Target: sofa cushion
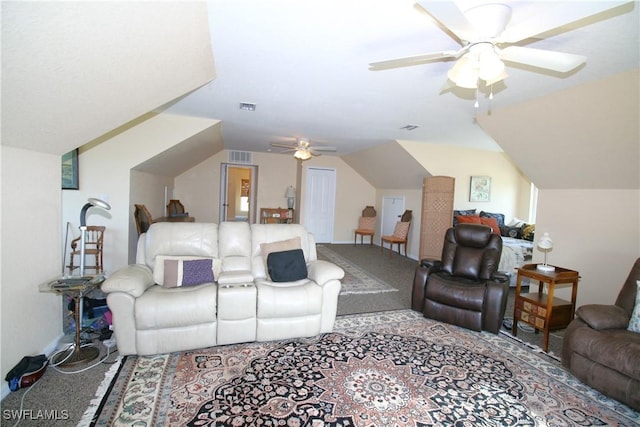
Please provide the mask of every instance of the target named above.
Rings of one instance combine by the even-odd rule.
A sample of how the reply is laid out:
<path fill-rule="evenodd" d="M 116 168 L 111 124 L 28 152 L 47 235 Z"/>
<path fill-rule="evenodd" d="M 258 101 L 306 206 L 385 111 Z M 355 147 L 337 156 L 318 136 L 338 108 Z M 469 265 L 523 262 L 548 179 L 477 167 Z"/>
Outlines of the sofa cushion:
<path fill-rule="evenodd" d="M 279 252 L 297 249 L 301 249 L 301 241 L 300 237 L 294 237 L 289 239 L 266 243 L 260 243 L 260 248 L 262 256 L 264 262 L 265 270 L 268 276 L 268 267 L 267 260 L 270 253 L 275 252 Z"/>
<path fill-rule="evenodd" d="M 633 332 L 640 333 L 640 280 L 636 282 L 637 290 L 635 304 L 628 326 L 628 330 Z"/>
<path fill-rule="evenodd" d="M 214 280 L 219 277 L 221 273 L 222 261 L 215 258 L 192 256 L 158 256 L 157 255 L 153 272 L 153 276 L 155 283 L 164 286 L 165 278 L 165 261 L 168 260 L 188 261 L 195 260 L 211 260 L 211 264 Z"/>
<path fill-rule="evenodd" d="M 206 283 L 215 282 L 212 264 L 212 259 L 183 260 L 179 259 L 164 259 L 164 274 L 162 286 L 169 288 L 173 287 L 190 286 Z"/>
<path fill-rule="evenodd" d="M 277 252 L 272 252 L 268 255 L 267 262 L 267 266 L 270 277 L 273 282 L 287 282 L 305 279 L 308 274 L 303 252 L 302 249 L 294 249 L 290 250 Z"/>

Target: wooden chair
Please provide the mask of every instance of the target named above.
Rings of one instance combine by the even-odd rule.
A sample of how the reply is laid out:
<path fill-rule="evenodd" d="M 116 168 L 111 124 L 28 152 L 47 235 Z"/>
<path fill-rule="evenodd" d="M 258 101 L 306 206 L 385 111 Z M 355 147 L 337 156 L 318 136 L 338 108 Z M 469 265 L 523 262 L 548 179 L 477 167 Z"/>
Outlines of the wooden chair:
<path fill-rule="evenodd" d="M 85 269 L 92 269 L 98 274 L 104 271 L 103 260 L 103 243 L 105 226 L 87 226 L 85 237 L 85 257 L 93 255 L 95 259 L 94 265 L 90 266 L 85 265 Z M 74 261 L 75 255 L 80 256 L 81 252 L 80 243 L 81 237 L 71 240 L 71 249 L 69 267 L 69 273 L 72 274 L 74 269 L 79 268 L 81 265 L 75 265 Z"/>
<path fill-rule="evenodd" d="M 185 212 L 185 208 L 183 204 L 178 200 L 172 198 L 166 206 L 167 210 L 167 216 L 171 217 L 188 216 L 188 212 Z"/>
<path fill-rule="evenodd" d="M 357 236 L 360 235 L 361 244 L 363 244 L 363 236 L 370 236 L 370 246 L 373 242 L 373 238 L 375 230 L 375 226 L 377 217 L 377 212 L 373 206 L 367 206 L 362 210 L 362 215 L 359 219 L 358 227 L 355 231 L 354 238 L 354 245 L 358 244 L 357 243 Z"/>
<path fill-rule="evenodd" d="M 404 256 L 407 256 L 407 246 L 408 234 L 412 219 L 412 210 L 405 210 L 399 222 L 396 223 L 393 235 L 383 235 L 381 238 L 381 252 L 383 251 L 385 242 L 389 243 L 390 256 L 392 255 L 394 243 L 398 245 L 398 253 L 401 254 L 401 246 L 404 245 Z"/>
<path fill-rule="evenodd" d="M 145 205 L 141 204 L 135 204 L 134 217 L 135 222 L 137 231 L 139 236 L 147 231 L 149 227 L 153 222 L 153 218 L 148 210 Z"/>

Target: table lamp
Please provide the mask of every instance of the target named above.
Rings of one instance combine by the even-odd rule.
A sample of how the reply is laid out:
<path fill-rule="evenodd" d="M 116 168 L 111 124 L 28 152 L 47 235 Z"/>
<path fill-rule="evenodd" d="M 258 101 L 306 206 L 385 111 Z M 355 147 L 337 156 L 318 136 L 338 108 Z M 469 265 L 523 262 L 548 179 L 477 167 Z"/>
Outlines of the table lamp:
<path fill-rule="evenodd" d="M 547 264 L 547 253 L 553 249 L 553 242 L 548 232 L 544 232 L 541 238 L 538 240 L 537 247 L 540 251 L 544 252 L 544 264 L 538 264 L 536 268 L 538 270 L 546 272 L 550 272 L 555 271 L 555 267 Z"/>
<path fill-rule="evenodd" d="M 296 196 L 294 187 L 293 186 L 289 186 L 286 191 L 285 193 L 285 197 L 287 198 L 288 207 L 289 209 L 293 209 L 294 208 L 295 200 L 295 196 Z"/>

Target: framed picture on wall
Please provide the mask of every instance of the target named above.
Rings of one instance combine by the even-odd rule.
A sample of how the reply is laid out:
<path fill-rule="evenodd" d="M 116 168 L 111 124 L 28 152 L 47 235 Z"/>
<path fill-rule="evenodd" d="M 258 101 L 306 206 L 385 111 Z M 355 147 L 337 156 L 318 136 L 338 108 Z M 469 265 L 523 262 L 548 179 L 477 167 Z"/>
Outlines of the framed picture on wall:
<path fill-rule="evenodd" d="M 67 153 L 62 156 L 62 177 L 61 181 L 62 185 L 62 189 L 79 190 L 78 162 L 78 148 Z"/>
<path fill-rule="evenodd" d="M 470 183 L 470 191 L 469 202 L 490 202 L 491 177 L 487 176 L 472 176 Z"/>

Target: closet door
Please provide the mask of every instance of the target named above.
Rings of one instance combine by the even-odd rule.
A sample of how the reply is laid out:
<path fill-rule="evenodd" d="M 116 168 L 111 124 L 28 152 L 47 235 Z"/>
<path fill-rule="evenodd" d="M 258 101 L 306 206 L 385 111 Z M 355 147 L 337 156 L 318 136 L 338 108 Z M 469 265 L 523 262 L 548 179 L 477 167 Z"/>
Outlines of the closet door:
<path fill-rule="evenodd" d="M 424 179 L 423 186 L 422 208 L 419 259 L 428 258 L 441 259 L 445 231 L 452 226 L 455 178 L 443 176 L 432 176 Z"/>

